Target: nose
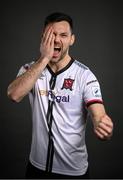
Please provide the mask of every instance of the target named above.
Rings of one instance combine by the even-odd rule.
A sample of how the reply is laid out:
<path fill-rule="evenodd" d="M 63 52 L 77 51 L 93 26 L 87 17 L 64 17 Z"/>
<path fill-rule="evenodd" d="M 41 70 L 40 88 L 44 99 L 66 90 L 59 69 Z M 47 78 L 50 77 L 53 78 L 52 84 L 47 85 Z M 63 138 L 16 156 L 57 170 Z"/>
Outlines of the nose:
<path fill-rule="evenodd" d="M 60 42 L 60 38 L 59 35 L 55 35 L 54 43 L 55 42 Z"/>

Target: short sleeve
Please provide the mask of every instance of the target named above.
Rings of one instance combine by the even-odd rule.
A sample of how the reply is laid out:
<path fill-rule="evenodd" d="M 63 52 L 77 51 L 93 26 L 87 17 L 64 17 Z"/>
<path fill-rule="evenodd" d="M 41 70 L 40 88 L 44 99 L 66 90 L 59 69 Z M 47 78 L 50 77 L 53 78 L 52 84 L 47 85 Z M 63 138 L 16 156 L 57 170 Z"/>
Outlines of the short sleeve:
<path fill-rule="evenodd" d="M 87 70 L 85 80 L 84 91 L 83 98 L 84 96 L 84 101 L 87 107 L 92 104 L 97 103 L 103 103 L 101 91 L 99 82 L 98 81 L 94 74 L 89 70 Z"/>
<path fill-rule="evenodd" d="M 21 67 L 18 72 L 17 77 L 25 73 L 30 67 L 34 62 L 33 60 L 31 63 L 26 64 L 22 66 Z"/>

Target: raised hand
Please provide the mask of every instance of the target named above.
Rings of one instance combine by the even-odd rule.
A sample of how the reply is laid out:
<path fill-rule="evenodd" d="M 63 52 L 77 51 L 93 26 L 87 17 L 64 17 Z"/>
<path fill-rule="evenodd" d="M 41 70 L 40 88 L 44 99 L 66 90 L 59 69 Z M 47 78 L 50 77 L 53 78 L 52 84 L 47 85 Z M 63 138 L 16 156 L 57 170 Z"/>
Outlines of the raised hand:
<path fill-rule="evenodd" d="M 54 50 L 54 43 L 55 35 L 53 33 L 53 29 L 51 25 L 47 27 L 46 28 L 43 34 L 41 42 L 40 47 L 41 58 L 48 58 L 49 60 L 49 62 L 52 58 Z"/>

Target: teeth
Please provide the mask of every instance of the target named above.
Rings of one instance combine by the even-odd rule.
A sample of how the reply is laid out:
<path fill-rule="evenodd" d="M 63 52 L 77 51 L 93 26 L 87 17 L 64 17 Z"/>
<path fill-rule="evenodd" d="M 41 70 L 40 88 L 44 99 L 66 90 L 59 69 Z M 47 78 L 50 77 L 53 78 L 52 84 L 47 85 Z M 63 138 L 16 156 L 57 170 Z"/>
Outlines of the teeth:
<path fill-rule="evenodd" d="M 56 50 L 60 51 L 62 49 L 58 47 L 55 47 L 54 50 Z"/>

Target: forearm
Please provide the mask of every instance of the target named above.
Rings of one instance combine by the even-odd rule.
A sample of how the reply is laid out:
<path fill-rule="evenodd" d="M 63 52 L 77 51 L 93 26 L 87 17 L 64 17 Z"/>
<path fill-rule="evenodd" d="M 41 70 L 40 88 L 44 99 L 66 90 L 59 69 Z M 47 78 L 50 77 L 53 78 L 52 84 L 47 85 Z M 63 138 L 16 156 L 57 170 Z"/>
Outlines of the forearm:
<path fill-rule="evenodd" d="M 91 118 L 93 122 L 94 127 L 96 127 L 101 120 L 103 116 L 104 117 L 106 114 L 105 109 L 103 105 L 104 104 L 93 104 L 92 106 L 91 104 L 89 108 L 88 108 Z"/>
<path fill-rule="evenodd" d="M 44 68 L 45 68 L 49 61 L 47 58 L 43 58 L 43 59 L 40 58 L 37 62 L 32 65 L 26 72 L 18 77 L 9 85 L 7 93 L 9 98 L 10 98 L 14 101 L 19 102 L 23 99 L 24 96 L 28 94 L 28 93 L 33 87 L 40 74 L 41 74 Z"/>
<path fill-rule="evenodd" d="M 109 139 L 111 137 L 113 130 L 113 123 L 110 117 L 106 114 L 104 106 L 101 104 L 92 104 L 94 105 L 90 105 L 89 109 L 93 123 L 94 127 L 94 131 L 95 133 L 99 138 L 104 140 L 105 139 Z"/>

